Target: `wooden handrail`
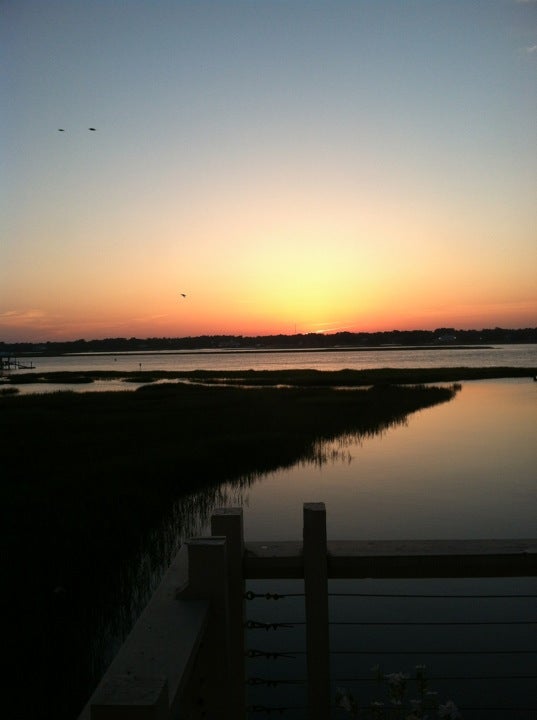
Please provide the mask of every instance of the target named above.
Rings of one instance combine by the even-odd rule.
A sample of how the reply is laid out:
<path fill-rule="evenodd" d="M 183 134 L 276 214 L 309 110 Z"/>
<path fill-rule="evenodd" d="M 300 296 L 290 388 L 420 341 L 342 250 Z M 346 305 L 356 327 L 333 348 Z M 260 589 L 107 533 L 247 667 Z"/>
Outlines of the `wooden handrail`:
<path fill-rule="evenodd" d="M 309 683 L 309 717 L 316 718 L 327 717 L 329 701 L 327 580 L 339 578 L 448 578 L 537 576 L 537 539 L 486 540 L 326 541 L 326 512 L 323 503 L 305 503 L 303 541 L 271 542 L 244 542 L 242 508 L 229 508 L 216 511 L 211 523 L 212 537 L 190 540 L 182 547 L 160 585 L 81 714 L 78 720 L 125 720 L 133 715 L 150 720 L 169 720 L 183 717 L 185 712 L 191 717 L 238 718 L 246 718 L 245 678 L 244 597 L 245 579 L 295 578 L 304 579 Z M 195 668 L 196 664 L 205 667 L 201 675 Z"/>
<path fill-rule="evenodd" d="M 79 716 L 79 720 L 125 720 L 133 716 L 155 720 L 166 720 L 179 715 L 181 703 L 186 691 L 209 618 L 209 600 L 183 601 L 177 599 L 178 589 L 184 586 L 188 579 L 188 555 L 186 547 L 182 547 L 166 573 L 161 583 Z"/>
<path fill-rule="evenodd" d="M 344 578 L 373 578 L 494 577 L 537 576 L 537 539 L 516 539 L 510 540 L 352 541 L 327 541 L 327 571 L 329 579 Z M 245 542 L 244 573 L 246 579 L 279 578 L 304 578 L 303 545 L 298 541 L 278 542 Z"/>

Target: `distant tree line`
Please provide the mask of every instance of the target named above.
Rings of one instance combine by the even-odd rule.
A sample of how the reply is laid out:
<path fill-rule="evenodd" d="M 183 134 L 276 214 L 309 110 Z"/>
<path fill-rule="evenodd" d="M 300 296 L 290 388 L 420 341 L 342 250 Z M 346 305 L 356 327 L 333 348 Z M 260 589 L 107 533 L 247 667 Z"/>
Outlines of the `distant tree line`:
<path fill-rule="evenodd" d="M 318 349 L 362 347 L 377 347 L 393 345 L 411 346 L 476 345 L 537 343 L 537 328 L 511 329 L 498 328 L 475 330 L 463 330 L 445 327 L 433 330 L 389 331 L 366 333 L 341 332 L 330 334 L 310 333 L 306 334 L 257 336 L 211 335 L 193 337 L 161 338 L 109 338 L 88 340 L 80 339 L 74 341 L 34 343 L 28 342 L 7 343 L 0 341 L 0 355 L 18 355 L 22 354 L 57 355 L 68 353 L 115 352 L 128 352 L 188 350 L 248 349 L 252 350 L 301 349 Z"/>

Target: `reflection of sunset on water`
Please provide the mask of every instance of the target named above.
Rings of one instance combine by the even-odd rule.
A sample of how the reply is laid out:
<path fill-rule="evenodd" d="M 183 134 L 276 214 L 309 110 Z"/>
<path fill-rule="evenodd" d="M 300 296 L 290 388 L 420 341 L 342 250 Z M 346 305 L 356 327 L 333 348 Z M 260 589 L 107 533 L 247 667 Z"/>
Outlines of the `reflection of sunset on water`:
<path fill-rule="evenodd" d="M 246 492 L 248 505 L 245 509 L 246 532 L 254 539 L 294 538 L 300 523 L 301 503 L 304 498 L 324 500 L 327 508 L 328 536 L 332 539 L 404 539 L 503 538 L 532 537 L 535 533 L 535 509 L 537 498 L 535 475 L 537 456 L 534 439 L 537 416 L 536 389 L 530 379 L 475 381 L 464 383 L 461 391 L 449 402 L 409 415 L 404 423 L 356 443 L 334 441 L 334 463 L 330 459 L 330 443 L 324 448 L 329 460 L 324 464 L 298 464 L 294 468 L 270 474 Z"/>

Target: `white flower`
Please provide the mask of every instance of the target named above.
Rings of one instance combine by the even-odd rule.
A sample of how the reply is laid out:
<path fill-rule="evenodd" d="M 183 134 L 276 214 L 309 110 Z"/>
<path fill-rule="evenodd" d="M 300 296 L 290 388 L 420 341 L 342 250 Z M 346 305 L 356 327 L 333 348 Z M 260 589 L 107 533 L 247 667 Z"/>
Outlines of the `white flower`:
<path fill-rule="evenodd" d="M 455 704 L 450 700 L 444 704 L 439 706 L 438 712 L 439 718 L 445 718 L 449 720 L 455 720 L 462 717 Z"/>
<path fill-rule="evenodd" d="M 393 673 L 386 675 L 386 679 L 390 685 L 399 686 L 404 685 L 407 680 L 411 677 L 405 673 L 400 672 L 398 673 Z"/>
<path fill-rule="evenodd" d="M 348 694 L 346 688 L 337 688 L 336 699 L 337 705 L 345 710 L 350 713 L 354 710 L 352 701 Z"/>

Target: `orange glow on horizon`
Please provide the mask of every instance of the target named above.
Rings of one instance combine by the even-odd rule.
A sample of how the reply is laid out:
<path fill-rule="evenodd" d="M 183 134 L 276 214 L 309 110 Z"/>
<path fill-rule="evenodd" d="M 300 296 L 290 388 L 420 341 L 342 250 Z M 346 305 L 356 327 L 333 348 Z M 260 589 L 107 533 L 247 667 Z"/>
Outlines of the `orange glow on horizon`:
<path fill-rule="evenodd" d="M 61 313 L 55 315 L 34 311 L 2 318 L 3 331 L 0 339 L 6 342 L 39 342 L 84 339 L 89 340 L 110 337 L 191 337 L 216 335 L 247 336 L 289 335 L 314 333 L 330 335 L 340 332 L 369 333 L 388 331 L 433 330 L 439 327 L 452 327 L 456 329 L 513 328 L 535 327 L 535 311 L 532 305 L 498 306 L 478 308 L 454 307 L 418 312 L 403 307 L 397 312 L 387 308 L 384 313 L 367 310 L 353 314 L 343 312 L 338 315 L 329 308 L 322 315 L 317 307 L 309 314 L 298 304 L 280 314 L 262 312 L 255 308 L 231 315 L 227 304 L 216 312 L 207 312 L 206 304 L 202 304 L 201 310 L 192 309 L 196 301 L 187 295 L 185 302 L 145 308 L 146 312 L 135 315 L 125 307 L 121 313 L 95 312 L 86 319 L 73 313 L 69 317 Z"/>
<path fill-rule="evenodd" d="M 500 3 L 492 14 L 483 2 L 446 11 L 443 3 L 312 3 L 263 3 L 263 12 L 247 11 L 234 3 L 217 3 L 209 14 L 192 3 L 79 3 L 58 0 L 31 14 L 23 3 L 10 3 L 6 40 L 11 63 L 6 67 L 5 188 L 0 255 L 0 341 L 125 337 L 178 337 L 208 335 L 264 335 L 452 328 L 533 327 L 537 325 L 536 243 L 535 76 L 537 54 L 529 37 L 532 3 Z"/>

